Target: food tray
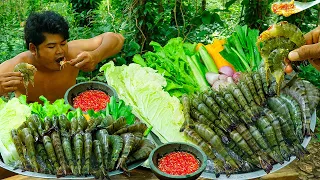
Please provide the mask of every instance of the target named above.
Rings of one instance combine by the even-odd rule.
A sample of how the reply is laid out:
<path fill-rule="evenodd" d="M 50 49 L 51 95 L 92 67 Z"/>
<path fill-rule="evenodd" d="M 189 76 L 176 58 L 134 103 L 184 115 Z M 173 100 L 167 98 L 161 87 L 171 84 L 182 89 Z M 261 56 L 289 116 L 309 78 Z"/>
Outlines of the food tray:
<path fill-rule="evenodd" d="M 201 177 L 205 178 L 223 180 L 229 180 L 238 179 L 236 180 L 249 179 L 258 178 L 268 174 L 263 170 L 259 170 L 257 171 L 245 173 L 233 174 L 229 177 L 228 177 L 224 174 L 222 174 L 218 177 L 220 178 L 216 178 L 215 174 L 206 172 L 201 173 Z M 286 166 L 296 159 L 295 155 L 290 158 L 290 161 L 286 161 L 281 165 L 282 164 L 277 164 L 273 165 L 273 168 L 270 173 L 274 172 Z M 313 132 L 315 130 L 316 120 L 316 111 L 312 114 L 310 128 Z M 311 139 L 311 136 L 305 138 L 302 144 L 303 147 L 306 147 L 309 143 Z"/>
<path fill-rule="evenodd" d="M 46 179 L 53 178 L 58 178 L 54 175 L 41 173 L 39 173 L 28 171 L 23 171 L 20 169 L 14 169 L 14 168 L 3 163 L 2 159 L 0 159 L 0 167 L 1 167 L 9 171 L 19 174 L 32 177 L 41 178 L 48 178 Z M 91 175 L 86 177 L 84 176 L 76 176 L 70 175 L 68 176 L 60 177 L 57 179 L 77 179 L 81 180 L 88 179 L 94 179 L 94 176 Z M 127 169 L 132 170 L 138 167 L 143 164 L 145 160 L 141 160 L 143 161 L 138 161 L 134 163 L 129 165 Z M 116 171 L 111 171 L 107 173 L 109 174 L 107 175 L 112 176 L 124 173 L 123 172 L 122 170 L 114 170 Z"/>

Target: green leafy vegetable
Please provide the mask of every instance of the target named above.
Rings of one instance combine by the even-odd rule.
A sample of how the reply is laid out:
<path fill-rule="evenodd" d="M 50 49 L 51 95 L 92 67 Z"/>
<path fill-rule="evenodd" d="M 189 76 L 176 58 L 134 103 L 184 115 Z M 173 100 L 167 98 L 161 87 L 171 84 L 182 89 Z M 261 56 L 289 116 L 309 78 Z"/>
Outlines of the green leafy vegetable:
<path fill-rule="evenodd" d="M 197 43 L 192 43 L 194 44 L 183 42 L 183 38 L 179 37 L 177 38 L 170 39 L 166 45 L 162 47 L 159 43 L 152 41 L 149 45 L 153 46 L 154 52 L 150 51 L 142 55 L 142 56 L 138 54 L 134 56 L 133 61 L 138 64 L 144 67 L 150 67 L 156 70 L 166 78 L 167 84 L 164 89 L 170 93 L 168 94 L 180 97 L 183 93 L 191 94 L 200 91 L 203 87 L 203 79 L 196 77 L 194 72 L 200 69 L 193 69 L 187 60 L 187 56 L 192 56 L 197 53 L 195 49 Z M 198 60 L 195 65 L 201 68 L 202 71 L 208 71 L 206 67 Z M 206 85 L 207 89 L 210 86 Z"/>
<path fill-rule="evenodd" d="M 204 46 L 202 46 L 199 48 L 199 52 L 201 56 L 201 58 L 209 72 L 213 72 L 218 73 L 218 69 L 215 63 L 214 62 L 214 61 Z"/>
<path fill-rule="evenodd" d="M 138 64 L 132 63 L 128 65 L 119 66 L 115 66 L 112 61 L 107 63 L 100 68 L 100 71 L 104 71 L 105 76 L 109 85 L 115 88 L 118 93 L 119 98 L 132 107 L 132 113 L 148 126 L 148 127 L 153 126 L 152 130 L 159 138 L 163 142 L 174 142 L 172 141 L 188 142 L 188 141 L 179 130 L 184 121 L 184 118 L 182 110 L 182 106 L 178 98 L 169 94 L 164 88 L 167 84 L 166 79 L 154 69 L 147 67 L 142 67 Z"/>
<path fill-rule="evenodd" d="M 51 104 L 44 96 L 40 96 L 39 98 L 42 102 L 43 100 L 43 105 L 42 105 L 37 102 L 28 104 L 31 108 L 31 112 L 34 114 L 35 114 L 39 115 L 40 119 L 42 119 L 43 120 L 46 116 L 51 117 L 52 117 L 55 115 L 60 115 L 65 114 L 65 116 L 71 107 L 71 105 L 67 104 L 65 104 L 64 99 L 58 99 L 54 102 Z"/>
<path fill-rule="evenodd" d="M 1 105 L 2 107 L 0 111 L 0 118 L 1 116 L 0 125 L 0 152 L 2 157 L 4 161 L 4 163 L 9 164 L 14 166 L 15 163 L 19 162 L 19 157 L 15 148 L 14 144 L 12 140 L 10 131 L 19 127 L 26 119 L 26 117 L 31 115 L 31 108 L 24 104 L 20 103 L 19 99 L 14 97 L 4 104 L 2 103 Z"/>
<path fill-rule="evenodd" d="M 227 38 L 227 42 L 224 46 L 224 50 L 220 53 L 225 59 L 233 65 L 237 72 L 238 71 L 245 72 L 256 71 L 262 60 L 260 54 L 256 45 L 256 42 L 259 35 L 259 31 L 256 29 L 251 29 L 246 25 L 244 26 L 236 26 L 234 31 L 231 36 Z"/>

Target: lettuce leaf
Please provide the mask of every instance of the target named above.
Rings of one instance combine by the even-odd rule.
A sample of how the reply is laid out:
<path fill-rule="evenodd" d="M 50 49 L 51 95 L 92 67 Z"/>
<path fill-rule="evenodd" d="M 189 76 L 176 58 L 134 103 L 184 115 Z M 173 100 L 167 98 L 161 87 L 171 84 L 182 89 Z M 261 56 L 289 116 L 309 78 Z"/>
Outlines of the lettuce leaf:
<path fill-rule="evenodd" d="M 166 79 L 154 69 L 147 67 L 142 67 L 138 64 L 132 63 L 128 65 L 119 66 L 115 66 L 112 61 L 107 63 L 100 68 L 100 71 L 103 71 L 109 85 L 115 88 L 118 94 L 119 98 L 132 107 L 132 111 L 135 116 L 148 125 L 148 127 L 152 126 L 152 130 L 159 138 L 163 143 L 176 141 L 181 142 L 189 142 L 179 130 L 184 121 L 184 118 L 182 110 L 182 106 L 178 98 L 174 96 L 170 96 L 170 94 L 163 89 L 167 84 Z"/>
<path fill-rule="evenodd" d="M 16 151 L 14 144 L 12 140 L 10 131 L 15 128 L 18 128 L 26 119 L 26 117 L 31 115 L 31 109 L 29 106 L 20 103 L 19 99 L 14 97 L 4 104 L 0 111 L 0 118 L 1 116 L 0 125 L 0 152 L 2 157 L 4 161 L 4 163 L 9 164 L 15 163 L 19 161 L 19 157 Z"/>
<path fill-rule="evenodd" d="M 55 115 L 60 115 L 65 114 L 65 116 L 71 107 L 71 105 L 65 103 L 64 99 L 58 99 L 56 100 L 52 103 L 43 96 L 40 96 L 39 98 L 42 102 L 43 100 L 43 105 L 39 104 L 38 102 L 30 103 L 29 105 L 33 114 L 37 114 L 42 120 L 46 117 L 52 117 Z"/>
<path fill-rule="evenodd" d="M 200 61 L 195 65 L 201 66 L 202 69 L 193 68 L 187 60 L 187 56 L 193 56 L 197 53 L 196 50 L 196 43 L 185 43 L 181 37 L 180 37 L 170 39 L 166 45 L 162 47 L 159 43 L 153 41 L 149 44 L 154 48 L 154 52 L 149 51 L 142 55 L 136 54 L 133 58 L 133 62 L 137 63 L 144 67 L 149 67 L 155 69 L 158 73 L 163 75 L 166 80 L 167 84 L 164 88 L 169 94 L 178 97 L 185 93 L 192 94 L 201 90 L 209 88 L 208 84 L 202 82 L 206 82 L 205 76 L 196 76 L 200 70 L 207 71 L 206 67 L 202 65 Z M 196 70 L 196 74 L 194 73 Z"/>

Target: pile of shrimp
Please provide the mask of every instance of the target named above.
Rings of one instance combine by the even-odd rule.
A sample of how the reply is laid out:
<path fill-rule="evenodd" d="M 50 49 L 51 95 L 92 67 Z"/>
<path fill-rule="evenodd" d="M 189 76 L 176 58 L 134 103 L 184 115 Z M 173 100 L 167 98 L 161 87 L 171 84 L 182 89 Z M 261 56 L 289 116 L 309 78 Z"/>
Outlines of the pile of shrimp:
<path fill-rule="evenodd" d="M 104 118 L 102 117 L 92 118 L 88 121 L 82 116 L 72 118 L 70 122 L 65 115 L 55 116 L 51 118 L 47 117 L 42 120 L 36 114 L 32 114 L 21 126 L 11 131 L 11 135 L 19 156 L 21 163 L 19 168 L 24 170 L 50 174 L 54 174 L 58 177 L 69 175 L 82 176 L 87 176 L 92 175 L 96 178 L 109 179 L 108 171 L 121 169 L 128 175 L 130 175 L 126 165 L 134 162 L 147 159 L 150 153 L 156 146 L 150 140 L 143 137 L 143 134 L 147 127 L 144 123 L 138 122 L 128 126 L 124 117 L 115 120 L 109 115 Z"/>
<path fill-rule="evenodd" d="M 281 92 L 279 96 L 276 92 L 276 84 L 275 79 L 266 79 L 264 67 L 262 65 L 257 72 L 245 73 L 242 74 L 239 82 L 231 84 L 227 87 L 216 91 L 211 90 L 191 95 L 183 95 L 180 100 L 183 106 L 183 110 L 185 118 L 185 122 L 180 130 L 186 136 L 194 143 L 200 147 L 214 163 L 214 172 L 218 178 L 221 172 L 229 176 L 233 173 L 244 172 L 251 172 L 261 168 L 268 173 L 272 170 L 274 163 L 284 164 L 284 161 L 289 161 L 291 156 L 295 156 L 299 159 L 309 153 L 301 144 L 305 137 L 311 135 L 310 124 L 311 114 L 315 109 L 320 99 L 320 93 L 318 89 L 309 82 L 298 78 L 295 74 L 285 75 L 284 80 L 281 85 Z"/>

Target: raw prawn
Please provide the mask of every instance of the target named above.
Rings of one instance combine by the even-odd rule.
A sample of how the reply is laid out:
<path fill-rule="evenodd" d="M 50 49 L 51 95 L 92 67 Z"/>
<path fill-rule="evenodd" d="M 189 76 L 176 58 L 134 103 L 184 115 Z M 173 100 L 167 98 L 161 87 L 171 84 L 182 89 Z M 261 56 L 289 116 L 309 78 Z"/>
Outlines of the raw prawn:
<path fill-rule="evenodd" d="M 259 109 L 256 103 L 255 103 L 253 95 L 252 95 L 250 90 L 246 83 L 247 82 L 245 82 L 241 80 L 239 80 L 237 84 L 238 87 L 247 101 L 248 104 L 251 110 L 254 114 L 255 116 L 259 116 Z"/>
<path fill-rule="evenodd" d="M 141 143 L 141 145 L 139 149 L 128 156 L 126 163 L 129 164 L 130 164 L 136 161 L 144 159 L 147 159 L 152 150 L 156 147 L 149 139 L 143 139 Z"/>
<path fill-rule="evenodd" d="M 31 114 L 31 115 L 28 119 L 32 121 L 35 126 L 36 126 L 38 134 L 42 137 L 43 135 L 44 137 L 45 132 L 43 122 L 40 120 L 38 115 L 36 114 Z"/>
<path fill-rule="evenodd" d="M 183 112 L 185 120 L 181 128 L 180 127 L 180 132 L 183 132 L 184 128 L 187 126 L 191 128 L 194 128 L 193 120 L 190 116 L 190 109 L 191 105 L 190 100 L 187 94 L 183 94 L 180 99 L 183 109 Z"/>
<path fill-rule="evenodd" d="M 266 31 L 262 32 L 259 37 L 257 43 L 258 48 L 262 57 L 264 61 L 265 66 L 266 78 L 268 81 L 270 72 L 275 78 L 277 83 L 277 94 L 279 95 L 280 91 L 280 87 L 283 80 L 284 75 L 283 70 L 283 63 L 285 58 L 287 58 L 289 52 L 296 48 L 300 47 L 306 43 L 303 34 L 300 29 L 296 26 L 285 21 L 283 21 L 269 27 Z M 276 39 L 282 37 L 282 38 L 277 40 Z M 275 40 L 271 40 L 275 38 Z"/>
<path fill-rule="evenodd" d="M 50 162 L 45 149 L 43 144 L 42 143 L 38 143 L 36 146 L 37 155 L 38 153 L 45 164 L 46 165 L 46 169 L 48 170 L 50 174 L 55 172 L 54 171 L 54 170 Z"/>
<path fill-rule="evenodd" d="M 75 155 L 76 164 L 77 168 L 77 173 L 75 174 L 79 175 L 82 175 L 82 164 L 83 152 L 83 148 L 84 144 L 83 135 L 81 133 L 77 133 L 73 138 L 73 144 Z"/>
<path fill-rule="evenodd" d="M 302 111 L 303 125 L 303 129 L 302 129 L 304 137 L 305 136 L 310 136 L 311 134 L 310 124 L 311 114 L 309 106 L 309 100 L 307 96 L 307 91 L 305 86 L 302 80 L 296 80 L 294 84 L 289 88 L 288 87 L 284 89 L 284 91 L 287 95 L 288 94 L 294 98 L 299 104 Z"/>
<path fill-rule="evenodd" d="M 300 143 L 298 139 L 294 133 L 294 132 L 289 126 L 287 122 L 283 117 L 276 114 L 280 122 L 282 131 L 285 135 L 285 136 L 290 142 L 294 149 L 294 153 L 297 158 L 300 159 L 302 158 L 304 154 L 309 154 L 309 153 Z"/>
<path fill-rule="evenodd" d="M 314 85 L 308 81 L 304 80 L 301 81 L 303 82 L 306 89 L 306 92 L 309 103 L 309 106 L 310 112 L 313 112 L 317 106 L 320 100 L 320 92 L 318 88 Z"/>
<path fill-rule="evenodd" d="M 54 168 L 55 168 L 55 174 L 56 172 L 57 176 L 60 171 L 60 166 L 57 161 L 57 157 L 56 157 L 53 145 L 50 137 L 45 135 L 44 137 L 43 135 L 43 141 L 42 139 L 44 146 L 44 147 L 46 151 L 51 163 L 52 163 Z"/>
<path fill-rule="evenodd" d="M 103 156 L 101 144 L 99 140 L 94 140 L 93 143 L 93 150 L 97 164 L 98 167 L 100 172 L 101 172 L 106 179 L 110 179 L 109 175 L 108 174 L 105 170 L 105 167 L 103 161 Z M 100 177 L 94 177 L 96 178 L 100 178 L 98 179 L 102 178 L 101 175 Z"/>
<path fill-rule="evenodd" d="M 263 90 L 262 80 L 259 73 L 258 72 L 255 72 L 251 73 L 252 78 L 254 83 L 254 85 L 256 89 L 257 93 L 259 96 L 261 100 L 261 105 L 264 105 L 266 101 L 266 98 L 264 93 Z"/>
<path fill-rule="evenodd" d="M 106 128 L 114 122 L 115 122 L 115 121 L 111 115 L 109 114 L 101 120 L 101 123 L 96 127 L 101 128 Z"/>
<path fill-rule="evenodd" d="M 268 120 L 265 116 L 261 116 L 261 117 L 257 119 L 257 125 L 261 133 L 262 132 L 263 132 L 270 147 L 273 151 L 268 153 L 275 161 L 281 164 L 285 161 L 281 155 L 281 154 L 277 140 L 275 135 L 275 131 Z M 262 141 L 257 141 L 258 143 Z"/>
<path fill-rule="evenodd" d="M 106 128 L 107 132 L 110 134 L 112 134 L 120 129 L 125 126 L 126 126 L 127 122 L 126 124 L 126 120 L 125 117 L 122 116 L 120 117 L 110 125 Z"/>
<path fill-rule="evenodd" d="M 102 145 L 103 159 L 104 165 L 106 168 L 109 167 L 108 157 L 109 155 L 109 142 L 108 137 L 109 135 L 106 129 L 101 129 L 96 132 L 96 139 L 100 141 L 101 147 Z"/>
<path fill-rule="evenodd" d="M 27 88 L 28 90 L 29 81 L 34 87 L 34 75 L 37 70 L 32 64 L 26 63 L 20 63 L 15 66 L 13 71 L 16 72 L 21 72 L 23 75 L 23 83 L 26 90 L 26 94 L 28 94 Z"/>
<path fill-rule="evenodd" d="M 207 105 L 218 118 L 222 120 L 227 122 L 231 120 L 231 123 L 235 125 L 235 123 L 236 125 L 239 121 L 235 114 L 233 113 L 229 113 L 231 114 L 226 113 L 224 109 L 220 109 L 219 105 L 215 102 L 215 101 L 208 93 L 204 92 L 203 92 L 201 93 L 200 93 L 199 97 L 202 101 L 203 102 Z"/>
<path fill-rule="evenodd" d="M 27 166 L 27 161 L 25 157 L 26 151 L 27 151 L 24 145 L 23 145 L 21 140 L 17 133 L 17 130 L 13 129 L 11 131 L 11 136 L 16 149 L 23 167 L 23 169 L 28 170 L 29 168 Z"/>
<path fill-rule="evenodd" d="M 92 137 L 91 133 L 85 133 L 84 136 L 84 159 L 83 174 L 86 176 L 90 174 L 92 164 L 91 163 L 92 146 Z"/>
<path fill-rule="evenodd" d="M 291 119 L 290 113 L 285 103 L 281 98 L 277 97 L 272 97 L 267 100 L 267 104 L 270 110 L 277 113 L 281 116 L 287 120 L 288 120 L 287 122 L 291 129 L 294 131 L 295 129 L 294 125 Z"/>
<path fill-rule="evenodd" d="M 224 164 L 224 162 L 217 158 L 214 154 L 210 145 L 203 140 L 195 131 L 187 127 L 184 130 L 184 134 L 193 142 L 197 144 L 206 154 L 209 158 L 213 160 L 215 168 L 215 173 L 217 178 L 219 177 L 221 173 L 225 172 L 227 176 L 230 176 L 231 171 L 230 173 L 231 168 L 228 164 Z"/>
<path fill-rule="evenodd" d="M 73 151 L 71 147 L 71 141 L 69 136 L 62 136 L 61 141 L 62 139 L 62 146 L 64 153 L 65 156 L 68 163 L 68 165 L 70 168 L 73 175 L 77 176 L 78 174 L 77 169 L 76 171 L 76 166 L 74 162 L 74 155 Z"/>
<path fill-rule="evenodd" d="M 89 121 L 87 129 L 84 131 L 88 133 L 89 132 L 91 132 L 97 130 L 98 128 L 97 126 L 101 123 L 102 119 L 102 117 L 100 116 L 96 118 L 91 117 Z"/>
<path fill-rule="evenodd" d="M 255 116 L 251 109 L 250 108 L 246 100 L 241 91 L 236 84 L 231 84 L 228 86 L 228 90 L 231 94 L 232 93 L 233 96 L 241 106 L 248 115 L 252 120 L 255 120 Z"/>
<path fill-rule="evenodd" d="M 214 149 L 224 158 L 234 171 L 238 171 L 239 170 L 239 166 L 242 166 L 242 164 L 231 157 L 226 150 L 219 136 L 211 129 L 206 125 L 198 123 L 195 123 L 195 132 L 206 141 Z"/>
<path fill-rule="evenodd" d="M 269 161 L 269 159 L 266 154 L 262 151 L 256 141 L 253 137 L 251 133 L 249 131 L 243 124 L 239 124 L 237 127 L 236 131 L 238 132 L 247 143 L 249 146 L 253 151 L 254 152 L 258 154 L 261 167 L 268 173 L 270 172 L 273 167 Z"/>
<path fill-rule="evenodd" d="M 115 165 L 118 160 L 119 157 L 123 147 L 123 139 L 118 135 L 111 135 L 109 136 L 108 136 L 110 144 L 111 150 L 112 148 L 111 156 L 111 160 L 109 164 L 108 170 L 113 170 L 115 169 Z"/>
<path fill-rule="evenodd" d="M 60 164 L 62 169 L 63 175 L 67 175 L 67 165 L 64 154 L 62 146 L 60 137 L 59 133 L 54 131 L 54 132 L 51 133 L 51 138 L 54 149 L 59 163 Z"/>
<path fill-rule="evenodd" d="M 112 133 L 117 135 L 130 132 L 132 133 L 135 132 L 139 132 L 144 133 L 147 128 L 148 128 L 146 124 L 142 122 L 137 122 L 133 124 L 126 127 L 124 127 L 120 129 L 114 133 Z"/>
<path fill-rule="evenodd" d="M 303 139 L 302 128 L 302 113 L 299 105 L 297 101 L 290 96 L 288 95 L 282 94 L 278 97 L 280 97 L 286 105 L 290 113 L 291 119 L 293 121 L 294 129 L 295 133 L 300 141 L 301 144 Z"/>
<path fill-rule="evenodd" d="M 220 91 L 220 93 L 224 98 L 227 103 L 238 116 L 242 121 L 243 122 L 247 124 L 248 124 L 252 123 L 251 118 L 249 118 L 247 114 L 241 110 L 237 102 L 234 98 L 232 94 L 228 91 Z"/>
<path fill-rule="evenodd" d="M 39 172 L 39 164 L 37 162 L 36 157 L 36 153 L 34 141 L 31 130 L 28 128 L 23 128 L 19 133 L 20 138 L 22 139 L 24 144 L 25 144 L 27 151 L 27 153 L 30 159 L 32 167 L 35 172 Z"/>
<path fill-rule="evenodd" d="M 277 141 L 279 145 L 280 153 L 285 160 L 288 161 L 290 160 L 291 153 L 286 144 L 284 138 L 282 134 L 283 134 L 282 132 L 280 123 L 277 117 L 270 109 L 264 108 L 263 110 L 264 114 L 267 118 L 273 127 L 275 135 L 277 139 Z"/>
<path fill-rule="evenodd" d="M 129 174 L 129 172 L 127 168 L 126 161 L 127 158 L 131 151 L 133 147 L 134 142 L 135 139 L 133 134 L 131 133 L 124 133 L 126 134 L 121 134 L 121 136 L 123 140 L 123 147 L 120 158 L 119 157 L 118 163 L 116 169 L 117 169 L 121 168 L 128 176 Z"/>
<path fill-rule="evenodd" d="M 250 91 L 251 95 L 252 95 L 254 100 L 257 105 L 261 105 L 262 104 L 262 100 L 260 98 L 259 94 L 257 92 L 255 85 L 255 83 L 250 73 L 242 73 L 240 77 L 240 81 L 244 82 L 247 86 Z"/>
<path fill-rule="evenodd" d="M 191 117 L 200 123 L 208 125 L 211 128 L 213 128 L 215 125 L 202 114 L 195 108 L 193 107 L 191 107 L 190 113 Z"/>

